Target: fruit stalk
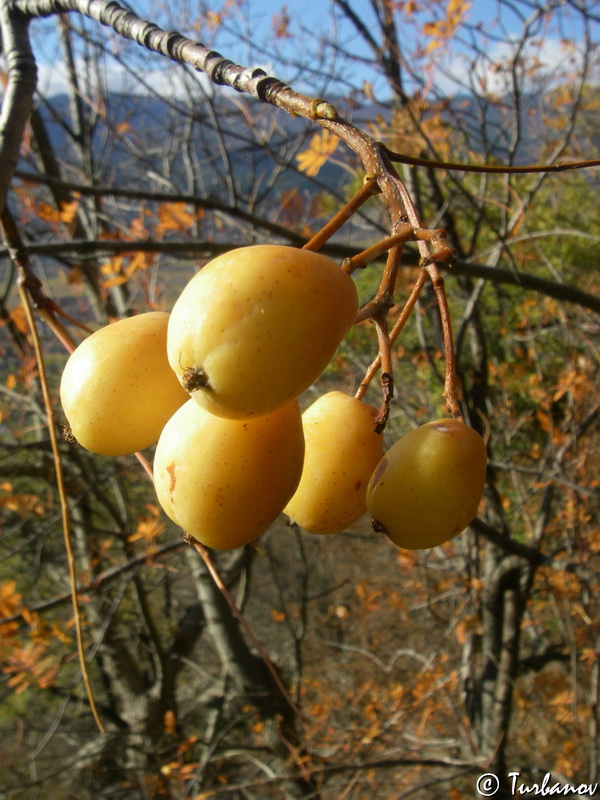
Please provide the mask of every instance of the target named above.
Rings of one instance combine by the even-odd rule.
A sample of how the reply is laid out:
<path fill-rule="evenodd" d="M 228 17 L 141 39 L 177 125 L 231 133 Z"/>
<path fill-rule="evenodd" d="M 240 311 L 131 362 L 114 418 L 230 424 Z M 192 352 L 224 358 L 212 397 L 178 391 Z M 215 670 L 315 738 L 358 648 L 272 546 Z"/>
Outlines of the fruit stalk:
<path fill-rule="evenodd" d="M 430 276 L 436 297 L 440 314 L 444 344 L 445 370 L 445 378 L 443 395 L 448 409 L 458 421 L 464 421 L 459 405 L 458 379 L 456 369 L 454 344 L 450 313 L 444 288 L 444 281 L 435 264 L 431 264 L 424 268 Z"/>
<path fill-rule="evenodd" d="M 400 314 L 389 334 L 390 345 L 393 345 L 396 339 L 404 327 L 427 280 L 427 274 L 424 270 L 420 271 L 415 285 Z M 376 357 L 367 370 L 363 379 L 355 395 L 356 399 L 362 399 L 368 388 L 372 380 L 381 366 L 382 361 L 380 352 Z"/>
<path fill-rule="evenodd" d="M 352 217 L 369 198 L 380 191 L 374 176 L 367 175 L 361 188 L 326 224 L 326 225 L 305 244 L 302 249 L 316 252 Z"/>

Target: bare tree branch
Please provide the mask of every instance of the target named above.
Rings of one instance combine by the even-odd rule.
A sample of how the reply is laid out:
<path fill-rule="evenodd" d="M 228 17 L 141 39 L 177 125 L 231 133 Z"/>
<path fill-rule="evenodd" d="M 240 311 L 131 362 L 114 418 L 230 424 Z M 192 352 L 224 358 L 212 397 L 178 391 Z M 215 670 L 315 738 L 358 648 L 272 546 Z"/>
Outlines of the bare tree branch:
<path fill-rule="evenodd" d="M 17 163 L 27 121 L 32 107 L 37 78 L 37 69 L 28 34 L 28 18 L 12 8 L 8 3 L 3 2 L 0 6 L 0 28 L 5 59 L 7 66 L 7 84 L 0 115 L 0 186 L 0 216 L 3 212 L 7 194 Z"/>

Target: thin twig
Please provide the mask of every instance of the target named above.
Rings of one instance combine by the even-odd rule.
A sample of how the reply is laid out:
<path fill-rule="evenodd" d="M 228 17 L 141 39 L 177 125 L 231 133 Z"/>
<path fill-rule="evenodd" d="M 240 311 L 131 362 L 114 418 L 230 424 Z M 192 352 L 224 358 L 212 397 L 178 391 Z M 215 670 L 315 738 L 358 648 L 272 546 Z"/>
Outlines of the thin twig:
<path fill-rule="evenodd" d="M 228 604 L 233 614 L 239 621 L 251 642 L 260 655 L 282 695 L 298 717 L 306 721 L 306 716 L 296 705 L 282 681 L 270 658 L 254 634 L 243 614 L 237 606 L 231 595 L 220 576 L 209 554 L 207 548 L 190 535 L 186 535 L 185 540 L 198 552 L 219 590 Z"/>
<path fill-rule="evenodd" d="M 391 402 L 393 395 L 394 385 L 390 342 L 386 314 L 381 314 L 372 319 L 377 333 L 382 372 L 380 379 L 383 397 L 379 411 L 375 418 L 375 432 L 382 433 L 385 428 L 389 415 Z"/>
<path fill-rule="evenodd" d="M 43 355 L 32 306 L 26 286 L 27 277 L 22 267 L 18 266 L 18 285 L 20 297 L 25 311 L 34 346 L 48 424 L 48 429 L 56 475 L 56 481 L 62 518 L 64 542 L 67 558 L 78 653 L 81 671 L 92 715 L 100 732 L 105 734 L 105 727 L 99 715 L 95 701 L 88 668 L 85 657 L 85 645 L 83 635 L 82 617 L 77 590 L 77 576 L 71 534 L 69 511 L 61 459 L 56 432 L 56 422 L 45 370 Z"/>
<path fill-rule="evenodd" d="M 0 218 L 2 233 L 13 263 L 17 270 L 17 280 L 19 295 L 25 312 L 33 343 L 48 425 L 48 430 L 54 462 L 68 566 L 78 653 L 85 687 L 92 714 L 100 732 L 104 733 L 105 729 L 97 711 L 86 661 L 82 625 L 82 616 L 79 605 L 75 561 L 72 544 L 69 511 L 62 464 L 56 431 L 56 421 L 46 374 L 42 348 L 36 323 L 30 293 L 30 286 L 37 287 L 37 279 L 32 273 L 28 259 L 24 251 L 22 238 L 7 205 Z"/>
<path fill-rule="evenodd" d="M 519 174 L 548 173 L 591 168 L 600 166 L 600 159 L 596 159 L 574 162 L 568 162 L 557 164 L 539 164 L 516 166 L 482 164 L 483 165 L 442 161 L 431 159 L 415 157 L 402 153 L 395 152 L 386 148 L 386 154 L 391 161 L 411 166 L 421 166 L 433 169 L 477 173 L 502 174 Z"/>
<path fill-rule="evenodd" d="M 374 176 L 366 176 L 365 180 L 361 188 L 346 205 L 335 214 L 318 233 L 313 236 L 303 247 L 302 249 L 314 251 L 320 250 L 324 243 L 330 239 L 351 217 L 368 199 L 380 191 Z"/>
<path fill-rule="evenodd" d="M 350 274 L 359 269 L 363 269 L 371 262 L 393 247 L 400 245 L 409 241 L 414 241 L 416 237 L 412 226 L 407 224 L 399 231 L 390 236 L 383 239 L 352 257 L 346 259 L 343 266 L 344 270 Z"/>
<path fill-rule="evenodd" d="M 79 586 L 78 593 L 83 595 L 98 591 L 128 573 L 133 573 L 138 567 L 155 565 L 161 560 L 166 557 L 182 550 L 187 546 L 185 542 L 179 541 L 174 541 L 159 547 L 155 550 L 150 551 L 109 568 L 95 577 L 89 582 Z M 14 622 L 21 622 L 25 620 L 24 612 L 39 614 L 48 611 L 64 604 L 71 600 L 73 593 L 69 592 L 27 607 L 21 606 L 20 612 L 0 618 L 0 626 Z"/>
<path fill-rule="evenodd" d="M 149 461 L 143 453 L 138 451 L 134 454 L 148 478 L 153 482 L 154 479 L 152 467 Z"/>
<path fill-rule="evenodd" d="M 448 409 L 457 420 L 464 421 L 458 402 L 458 392 L 454 345 L 450 313 L 444 287 L 444 280 L 434 263 L 424 267 L 431 279 L 439 310 L 443 334 L 445 365 L 445 379 L 443 396 Z"/>
<path fill-rule="evenodd" d="M 425 271 L 421 270 L 418 276 L 417 281 L 413 289 L 393 327 L 389 334 L 390 347 L 393 344 L 405 325 L 412 312 L 418 298 L 427 280 L 427 275 Z M 362 399 L 368 388 L 372 380 L 381 366 L 381 354 L 378 354 L 368 369 L 355 395 L 356 399 Z"/>

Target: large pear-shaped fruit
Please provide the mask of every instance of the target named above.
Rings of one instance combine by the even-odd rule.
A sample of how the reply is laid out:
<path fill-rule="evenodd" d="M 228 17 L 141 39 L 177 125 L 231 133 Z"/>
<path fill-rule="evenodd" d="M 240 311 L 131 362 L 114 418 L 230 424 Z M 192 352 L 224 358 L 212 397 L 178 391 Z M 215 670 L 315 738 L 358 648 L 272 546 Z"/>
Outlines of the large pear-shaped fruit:
<path fill-rule="evenodd" d="M 275 245 L 259 245 L 236 249 L 212 260 L 191 279 L 174 305 L 168 331 L 168 355 L 170 363 L 183 385 L 200 405 L 217 415 L 235 419 L 246 419 L 270 412 L 294 399 L 318 378 L 354 321 L 358 306 L 357 292 L 352 278 L 332 261 L 320 254 L 291 247 Z"/>
<path fill-rule="evenodd" d="M 374 407 L 340 391 L 334 391 L 320 397 L 302 414 L 306 448 L 303 473 L 297 490 L 284 511 L 292 520 L 310 532 L 326 534 L 341 531 L 356 522 L 366 511 L 366 491 L 369 480 L 383 453 L 383 437 L 374 431 L 377 411 Z"/>
<path fill-rule="evenodd" d="M 133 453 L 156 443 L 164 425 L 176 410 L 189 399 L 169 365 L 166 353 L 168 314 L 164 312 L 150 312 L 123 319 L 103 327 L 84 340 L 69 357 L 61 377 L 60 394 L 63 409 L 74 436 L 82 446 L 98 454 L 116 456 Z"/>
<path fill-rule="evenodd" d="M 190 399 L 167 423 L 157 445 L 154 462 L 154 479 L 158 500 L 168 516 L 186 532 L 208 547 L 224 550 L 233 549 L 248 543 L 263 533 L 281 511 L 296 489 L 301 475 L 304 452 L 304 442 L 300 409 L 296 401 L 267 415 L 246 421 L 232 420 L 215 416 Z"/>
<path fill-rule="evenodd" d="M 396 545 L 410 550 L 434 547 L 449 540 L 462 531 L 475 517 L 484 488 L 487 460 L 485 443 L 476 431 L 456 419 L 441 419 L 426 424 L 408 433 L 392 445 L 375 470 L 367 491 L 367 504 L 376 529 L 383 530 Z"/>

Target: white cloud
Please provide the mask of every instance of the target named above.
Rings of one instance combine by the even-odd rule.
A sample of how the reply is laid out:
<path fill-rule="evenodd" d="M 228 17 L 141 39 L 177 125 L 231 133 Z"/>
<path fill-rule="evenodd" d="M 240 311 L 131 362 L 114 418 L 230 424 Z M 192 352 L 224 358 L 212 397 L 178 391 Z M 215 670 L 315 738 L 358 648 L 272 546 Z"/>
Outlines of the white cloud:
<path fill-rule="evenodd" d="M 454 52 L 446 54 L 441 58 L 435 80 L 436 88 L 443 93 L 452 94 L 462 90 L 473 89 L 474 91 L 500 95 L 512 91 L 514 79 L 518 81 L 519 89 L 525 93 L 541 86 L 546 88 L 556 85 L 568 74 L 580 74 L 584 60 L 583 50 L 575 44 L 568 46 L 556 38 L 545 37 L 539 40 L 529 40 L 521 49 L 518 41 L 507 41 L 495 44 L 484 54 L 479 55 L 475 60 L 472 56 Z"/>
<path fill-rule="evenodd" d="M 199 87 L 209 94 L 213 93 L 215 88 L 204 74 L 186 68 L 181 65 L 169 63 L 153 69 L 145 69 L 134 75 L 117 61 L 112 61 L 102 69 L 102 80 L 108 91 L 121 94 L 142 95 L 155 93 L 161 96 L 176 99 L 182 99 L 189 96 L 190 92 Z M 47 97 L 69 92 L 67 74 L 61 61 L 52 64 L 38 64 L 38 88 L 40 93 Z M 75 64 L 81 79 L 81 84 L 85 86 L 85 64 L 82 59 L 78 59 Z M 161 56 L 155 56 L 159 62 Z"/>

